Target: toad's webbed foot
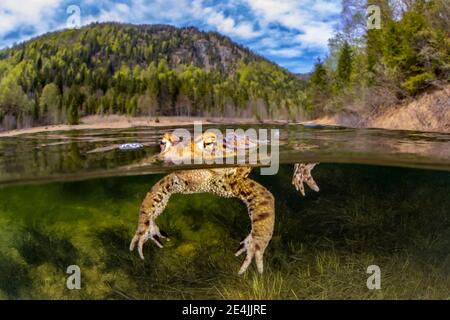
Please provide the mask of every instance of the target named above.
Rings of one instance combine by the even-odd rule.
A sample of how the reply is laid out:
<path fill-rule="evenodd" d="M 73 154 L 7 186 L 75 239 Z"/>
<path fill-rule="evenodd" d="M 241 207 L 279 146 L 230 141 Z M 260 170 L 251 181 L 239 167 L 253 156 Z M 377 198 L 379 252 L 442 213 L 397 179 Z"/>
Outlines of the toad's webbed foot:
<path fill-rule="evenodd" d="M 294 167 L 294 172 L 292 180 L 292 184 L 295 186 L 296 190 L 300 192 L 304 197 L 305 195 L 304 182 L 313 190 L 317 192 L 319 191 L 319 187 L 314 180 L 311 174 L 312 169 L 319 163 L 311 163 L 307 164 L 301 163 L 297 163 Z"/>
<path fill-rule="evenodd" d="M 130 244 L 130 251 L 133 251 L 137 244 L 139 255 L 144 260 L 143 248 L 144 244 L 150 238 L 158 247 L 163 248 L 162 241 L 161 239 L 165 239 L 168 241 L 170 240 L 167 235 L 164 231 L 160 231 L 157 225 L 151 220 L 149 220 L 148 228 L 144 231 L 138 229 Z"/>

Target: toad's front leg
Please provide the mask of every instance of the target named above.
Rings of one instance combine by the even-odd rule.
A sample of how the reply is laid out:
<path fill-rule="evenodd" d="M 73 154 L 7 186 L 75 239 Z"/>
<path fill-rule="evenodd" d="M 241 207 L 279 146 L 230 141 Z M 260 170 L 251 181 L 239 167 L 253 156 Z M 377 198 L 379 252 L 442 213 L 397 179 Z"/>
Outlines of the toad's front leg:
<path fill-rule="evenodd" d="M 130 244 L 130 251 L 133 251 L 137 244 L 139 254 L 142 259 L 144 259 L 143 250 L 143 245 L 149 238 L 158 245 L 158 247 L 162 248 L 161 239 L 167 238 L 167 236 L 164 232 L 159 230 L 158 226 L 156 225 L 155 220 L 164 210 L 170 197 L 174 193 L 178 193 L 183 192 L 186 187 L 186 183 L 178 177 L 176 173 L 173 173 L 166 176 L 153 186 L 151 190 L 147 194 L 140 208 L 140 212 L 137 230 Z"/>
<path fill-rule="evenodd" d="M 292 184 L 295 186 L 296 190 L 300 192 L 304 197 L 305 195 L 304 181 L 313 191 L 319 192 L 319 188 L 312 176 L 311 172 L 318 163 L 307 163 L 309 164 L 301 163 L 296 163 L 294 166 L 294 172 L 292 180 Z"/>

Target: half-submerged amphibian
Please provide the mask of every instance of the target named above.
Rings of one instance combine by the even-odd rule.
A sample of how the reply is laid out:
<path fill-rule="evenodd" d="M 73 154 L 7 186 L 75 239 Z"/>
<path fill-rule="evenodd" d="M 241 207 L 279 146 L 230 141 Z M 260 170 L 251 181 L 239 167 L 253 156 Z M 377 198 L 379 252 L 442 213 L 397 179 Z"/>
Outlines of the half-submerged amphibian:
<path fill-rule="evenodd" d="M 210 193 L 227 198 L 238 198 L 244 202 L 247 207 L 251 222 L 251 232 L 241 243 L 235 255 L 238 256 L 246 251 L 246 256 L 239 270 L 239 274 L 244 274 L 254 257 L 259 272 L 263 273 L 263 256 L 266 248 L 272 237 L 275 219 L 275 207 L 273 194 L 263 186 L 248 177 L 253 167 L 241 166 L 239 167 L 213 168 L 176 171 L 167 175 L 154 185 L 148 193 L 141 205 L 137 230 L 130 244 L 131 252 L 137 246 L 140 257 L 144 260 L 143 245 L 148 239 L 152 240 L 158 247 L 163 248 L 162 239 L 168 239 L 166 233 L 159 229 L 154 220 L 163 212 L 172 194 Z M 204 134 L 189 142 L 183 141 L 175 135 L 166 133 L 160 143 L 161 147 L 160 158 L 172 160 L 197 154 L 213 154 L 212 150 L 223 147 L 223 143 L 219 142 L 215 134 Z M 294 167 L 292 183 L 301 194 L 305 196 L 304 181 L 313 190 L 320 191 L 311 175 L 311 171 L 317 163 L 306 164 L 298 163 Z M 243 143 L 248 144 L 243 140 L 235 140 L 234 143 Z"/>

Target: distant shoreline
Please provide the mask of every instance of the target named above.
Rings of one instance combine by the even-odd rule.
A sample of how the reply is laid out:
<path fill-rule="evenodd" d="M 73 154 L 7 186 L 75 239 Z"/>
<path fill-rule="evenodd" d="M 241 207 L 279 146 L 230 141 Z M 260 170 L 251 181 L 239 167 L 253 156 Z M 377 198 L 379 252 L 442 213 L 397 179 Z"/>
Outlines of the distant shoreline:
<path fill-rule="evenodd" d="M 442 89 L 423 94 L 415 99 L 401 104 L 385 108 L 376 114 L 362 115 L 355 113 L 342 113 L 297 123 L 301 124 L 335 125 L 358 128 L 377 128 L 403 130 L 414 130 L 428 132 L 450 133 L 450 85 L 446 85 Z M 60 131 L 91 129 L 120 129 L 144 126 L 151 127 L 192 125 L 196 120 L 205 124 L 231 124 L 292 123 L 285 120 L 268 120 L 261 122 L 254 118 L 198 117 L 178 117 L 174 116 L 156 117 L 132 117 L 121 115 L 112 115 L 104 116 L 94 115 L 81 118 L 81 124 L 75 125 L 69 125 L 65 124 L 34 127 L 0 132 L 0 137 L 10 137 L 25 134 Z"/>
<path fill-rule="evenodd" d="M 228 124 L 232 123 L 241 124 L 259 124 L 260 122 L 255 119 L 249 118 L 233 118 L 211 117 L 178 117 L 174 116 L 160 117 L 148 117 L 144 116 L 140 117 L 131 117 L 120 115 L 111 115 L 107 116 L 91 116 L 83 117 L 80 124 L 76 125 L 71 125 L 65 124 L 41 126 L 13 130 L 0 132 L 0 137 L 10 137 L 25 134 L 30 134 L 42 132 L 67 131 L 74 130 L 97 129 L 121 129 L 145 126 L 149 127 L 176 126 L 191 125 L 198 121 L 204 124 Z M 270 121 L 271 124 L 278 121 Z M 279 123 L 286 123 L 284 121 Z"/>

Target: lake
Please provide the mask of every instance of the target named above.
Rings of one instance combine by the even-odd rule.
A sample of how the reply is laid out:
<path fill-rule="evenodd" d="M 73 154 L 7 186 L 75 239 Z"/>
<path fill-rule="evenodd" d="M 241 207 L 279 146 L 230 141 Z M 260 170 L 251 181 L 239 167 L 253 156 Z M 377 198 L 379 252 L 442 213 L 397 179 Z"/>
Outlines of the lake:
<path fill-rule="evenodd" d="M 265 253 L 265 272 L 260 276 L 252 263 L 245 275 L 236 274 L 243 259 L 233 254 L 242 238 L 249 233 L 250 223 L 245 205 L 236 199 L 224 199 L 210 194 L 174 195 L 157 223 L 172 239 L 161 249 L 149 242 L 145 245 L 145 261 L 128 248 L 136 227 L 140 205 L 147 191 L 166 174 L 174 170 L 205 168 L 202 164 L 175 165 L 154 160 L 162 135 L 175 129 L 170 127 L 47 132 L 0 138 L 0 298 L 5 299 L 401 299 L 450 299 L 450 134 L 289 124 L 277 125 L 237 126 L 243 128 L 278 130 L 279 170 L 276 175 L 261 175 L 258 167 L 252 170 L 251 177 L 274 193 L 276 206 L 276 222 L 273 237 Z M 317 193 L 309 190 L 303 198 L 291 184 L 293 164 L 300 162 L 321 162 L 312 173 L 321 190 Z M 81 276 L 81 289 L 69 289 L 67 267 L 78 266 Z M 381 289 L 369 289 L 367 267 L 379 266 Z M 224 131 L 237 125 L 213 126 Z"/>

